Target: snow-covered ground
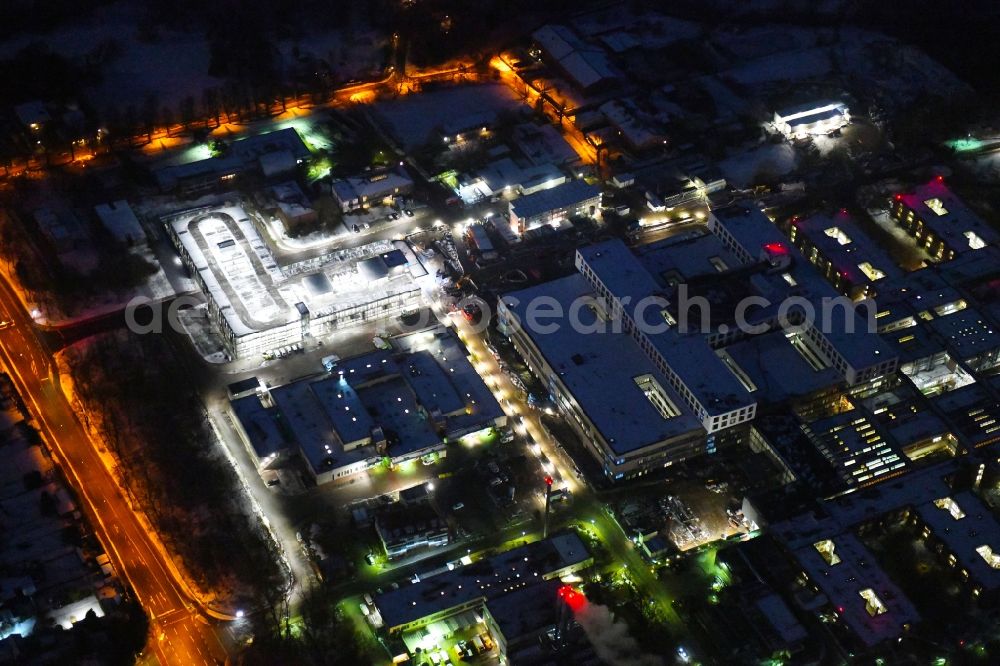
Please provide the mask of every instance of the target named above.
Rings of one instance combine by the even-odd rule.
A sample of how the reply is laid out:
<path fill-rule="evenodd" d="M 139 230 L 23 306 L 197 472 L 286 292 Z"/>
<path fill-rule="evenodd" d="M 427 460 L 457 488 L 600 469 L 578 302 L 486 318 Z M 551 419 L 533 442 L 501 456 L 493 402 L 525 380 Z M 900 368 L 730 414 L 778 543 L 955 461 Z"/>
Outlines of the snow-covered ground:
<path fill-rule="evenodd" d="M 752 60 L 783 52 L 801 50 L 815 46 L 821 34 L 819 30 L 780 25 L 757 27 L 734 32 L 729 30 L 720 30 L 713 33 L 712 42 L 720 49 L 728 52 L 741 61 Z"/>
<path fill-rule="evenodd" d="M 730 70 L 726 73 L 741 84 L 752 85 L 776 81 L 806 79 L 827 74 L 831 68 L 831 58 L 827 49 L 823 47 L 815 47 L 806 49 L 780 52 L 757 59 Z"/>
<path fill-rule="evenodd" d="M 712 75 L 704 75 L 694 80 L 712 99 L 715 104 L 716 114 L 720 119 L 736 117 L 748 108 L 748 102 L 740 96 L 721 80 Z"/>
<path fill-rule="evenodd" d="M 130 105 L 140 108 L 148 97 L 155 96 L 159 107 L 168 106 L 176 111 L 182 100 L 192 96 L 199 105 L 204 90 L 223 86 L 224 80 L 209 75 L 210 51 L 204 32 L 200 30 L 182 31 L 156 26 L 152 39 L 143 39 L 138 28 L 143 11 L 142 7 L 127 0 L 118 0 L 94 11 L 87 20 L 46 33 L 24 33 L 0 42 L 0 58 L 8 57 L 33 42 L 44 41 L 53 51 L 70 58 L 80 58 L 113 41 L 121 52 L 102 70 L 102 82 L 89 91 L 90 102 L 101 112 L 113 104 L 120 112 Z M 298 47 L 300 56 L 311 55 L 326 60 L 341 78 L 361 78 L 379 72 L 384 63 L 385 39 L 372 30 L 345 29 L 341 31 L 301 37 L 277 43 L 278 50 L 286 64 L 293 62 L 292 48 Z"/>
<path fill-rule="evenodd" d="M 784 175 L 794 170 L 797 164 L 797 157 L 794 149 L 789 143 L 767 144 L 728 158 L 720 163 L 720 168 L 728 181 L 736 187 L 745 187 L 753 184 L 755 179 L 765 173 L 774 176 Z"/>
<path fill-rule="evenodd" d="M 751 86 L 828 77 L 838 72 L 855 82 L 876 90 L 891 90 L 893 99 L 900 103 L 908 102 L 925 90 L 933 90 L 941 94 L 962 92 L 967 88 L 951 72 L 922 52 L 880 33 L 857 28 L 815 29 L 786 26 L 761 26 L 736 32 L 724 30 L 713 33 L 711 40 L 719 51 L 728 55 L 733 66 L 721 74 L 743 85 Z"/>
<path fill-rule="evenodd" d="M 826 156 L 839 146 L 847 145 L 843 136 L 837 137 L 826 135 L 818 135 L 812 137 L 812 142 L 819 152 L 820 156 Z"/>
<path fill-rule="evenodd" d="M 387 38 L 372 30 L 355 31 L 346 29 L 336 32 L 298 36 L 294 39 L 284 40 L 278 44 L 279 51 L 288 62 L 293 61 L 296 48 L 300 57 L 309 55 L 327 62 L 336 72 L 338 77 L 344 79 L 362 79 L 376 76 L 381 72 L 387 47 Z"/>
<path fill-rule="evenodd" d="M 155 95 L 160 105 L 169 104 L 174 106 L 189 95 L 200 101 L 203 89 L 221 86 L 222 80 L 208 75 L 209 49 L 202 33 L 159 29 L 156 41 L 141 41 L 137 27 L 142 9 L 126 1 L 120 1 L 96 10 L 90 20 L 79 25 L 67 26 L 47 35 L 24 33 L 0 43 L 0 57 L 7 57 L 34 41 L 44 40 L 53 51 L 68 57 L 81 57 L 95 50 L 99 45 L 113 41 L 121 47 L 121 54 L 105 68 L 101 83 L 91 91 L 91 102 L 100 110 L 112 104 L 121 110 L 130 105 L 140 107 L 149 95 Z"/>
<path fill-rule="evenodd" d="M 389 126 L 395 136 L 409 149 L 422 145 L 437 127 L 448 124 L 465 129 L 480 123 L 487 124 L 492 122 L 501 111 L 518 109 L 519 104 L 510 89 L 500 84 L 484 84 L 443 89 L 416 95 L 408 95 L 400 99 L 377 103 L 374 110 Z"/>

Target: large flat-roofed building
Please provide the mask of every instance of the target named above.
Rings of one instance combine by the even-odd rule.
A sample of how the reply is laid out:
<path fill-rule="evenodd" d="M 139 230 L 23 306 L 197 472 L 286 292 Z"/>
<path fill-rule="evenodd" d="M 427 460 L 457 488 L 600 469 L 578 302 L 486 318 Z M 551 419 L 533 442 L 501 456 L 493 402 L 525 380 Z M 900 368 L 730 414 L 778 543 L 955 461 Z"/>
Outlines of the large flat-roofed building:
<path fill-rule="evenodd" d="M 830 393 L 843 385 L 842 377 L 835 369 L 814 358 L 782 330 L 776 330 L 737 341 L 717 351 L 719 356 L 758 402 L 773 405 L 794 403 L 798 406 Z"/>
<path fill-rule="evenodd" d="M 942 177 L 936 177 L 929 182 L 916 188 L 911 192 L 896 194 L 891 202 L 891 214 L 897 224 L 916 240 L 917 244 L 926 250 L 930 256 L 940 261 L 947 261 L 962 253 L 979 250 L 989 246 L 995 246 L 1000 238 L 1000 233 L 984 221 L 947 187 Z"/>
<path fill-rule="evenodd" d="M 233 409 L 240 432 L 260 465 L 286 450 L 297 450 L 318 484 L 339 479 L 367 470 L 386 459 L 397 465 L 446 448 L 447 444 L 506 424 L 506 416 L 470 362 L 464 348 L 450 329 L 435 328 L 392 339 L 394 348 L 339 361 L 330 372 L 297 381 L 233 401 Z M 285 436 L 279 444 L 275 441 L 283 432 Z"/>
<path fill-rule="evenodd" d="M 908 459 L 882 434 L 881 430 L 862 410 L 852 409 L 805 424 L 803 430 L 816 448 L 836 471 L 846 488 L 868 486 L 904 474 Z"/>
<path fill-rule="evenodd" d="M 101 223 L 117 242 L 128 247 L 145 243 L 146 235 L 138 219 L 126 200 L 101 204 L 95 207 L 95 212 Z"/>
<path fill-rule="evenodd" d="M 628 478 L 705 452 L 706 433 L 690 409 L 631 336 L 623 332 L 585 333 L 601 324 L 604 313 L 588 306 L 579 310 L 580 328 L 564 325 L 554 334 L 534 334 L 528 327 L 512 327 L 510 339 L 536 375 L 541 378 L 560 409 L 610 479 Z M 594 298 L 593 288 L 582 275 L 573 275 L 553 282 L 510 294 L 501 299 L 499 306 L 501 321 L 525 320 L 527 307 L 537 298 L 554 299 L 567 311 L 578 298 Z"/>
<path fill-rule="evenodd" d="M 300 345 L 309 337 L 318 338 L 334 330 L 417 310 L 422 304 L 421 289 L 417 281 L 428 274 L 405 242 L 380 241 L 340 254 L 280 266 L 246 211 L 238 204 L 187 211 L 166 219 L 166 228 L 183 262 L 207 298 L 209 317 L 218 328 L 223 345 L 230 357 L 243 358 L 266 354 L 286 346 Z"/>
<path fill-rule="evenodd" d="M 473 174 L 460 179 L 456 188 L 457 194 L 469 205 L 487 198 L 499 195 L 504 195 L 509 197 L 531 195 L 564 184 L 568 180 L 566 174 L 553 163 L 523 166 L 507 156 L 487 165 Z"/>
<path fill-rule="evenodd" d="M 956 435 L 962 443 L 971 448 L 981 448 L 1000 442 L 1000 420 L 997 415 L 1000 414 L 1000 382 L 994 375 L 991 379 L 992 388 L 988 388 L 980 383 L 970 384 L 933 397 L 932 402 L 935 409 L 945 417 Z"/>
<path fill-rule="evenodd" d="M 921 531 L 921 536 L 931 542 L 932 548 L 950 566 L 958 570 L 960 577 L 969 585 L 972 596 L 983 602 L 996 602 L 1000 593 L 1000 524 L 990 508 L 971 491 L 962 491 L 926 502 L 915 507 L 912 515 L 915 523 Z"/>
<path fill-rule="evenodd" d="M 851 387 L 889 375 L 897 369 L 898 360 L 891 347 L 880 338 L 873 323 L 862 318 L 857 309 L 833 288 L 765 215 L 753 205 L 739 204 L 709 215 L 709 228 L 744 265 L 768 263 L 773 269 L 750 278 L 758 294 L 766 299 L 774 309 L 775 320 L 780 303 L 804 299 L 812 305 L 813 316 L 804 318 L 799 332 L 793 333 L 793 342 L 821 364 L 835 368 Z M 796 308 L 788 309 L 790 320 Z M 761 308 L 762 316 L 769 308 Z"/>
<path fill-rule="evenodd" d="M 841 532 L 830 537 L 817 539 L 814 543 L 793 550 L 792 554 L 812 585 L 827 599 L 831 608 L 843 621 L 864 647 L 871 648 L 899 638 L 921 619 L 917 611 L 903 592 L 877 563 L 874 556 L 855 535 L 849 532 Z"/>
<path fill-rule="evenodd" d="M 661 285 L 621 241 L 610 241 L 578 250 L 575 262 L 580 274 L 502 297 L 497 308 L 500 321 L 529 366 L 546 384 L 610 480 L 634 477 L 701 453 L 714 451 L 719 443 L 737 438 L 734 428 L 753 419 L 757 405 L 734 375 L 721 361 L 702 334 L 686 334 L 666 325 L 658 333 L 634 320 L 635 305 L 661 293 Z M 570 319 L 560 320 L 555 331 L 533 330 L 530 308 L 542 299 L 552 299 L 570 314 Z"/>
<path fill-rule="evenodd" d="M 533 542 L 515 549 L 432 576 L 377 596 L 375 602 L 388 631 L 392 634 L 414 631 L 440 620 L 470 612 L 483 616 L 484 608 L 507 595 L 526 589 L 542 590 L 551 589 L 544 584 L 579 571 L 593 563 L 593 558 L 576 532 L 561 532 L 541 541 Z"/>
<path fill-rule="evenodd" d="M 831 400 L 841 388 L 869 386 L 895 371 L 898 357 L 856 313 L 854 303 L 834 290 L 758 209 L 738 208 L 711 216 L 711 234 L 696 231 L 633 252 L 617 239 L 578 249 L 576 259 L 577 275 L 503 296 L 498 302 L 499 323 L 534 373 L 540 378 L 610 480 L 632 478 L 744 438 L 758 409 L 758 397 L 769 404 Z M 782 304 L 795 298 L 813 312 L 792 322 L 783 322 Z M 537 303 L 554 304 L 565 316 L 531 325 Z M 756 297 L 755 307 L 739 321 L 740 303 Z M 703 302 L 683 310 L 689 290 Z M 826 298 L 841 302 L 827 308 Z M 775 362 L 762 365 L 762 354 Z"/>
<path fill-rule="evenodd" d="M 572 180 L 561 185 L 519 198 L 509 203 L 510 223 L 522 233 L 531 228 L 576 215 L 591 215 L 600 209 L 602 196 L 600 188 L 580 180 Z"/>
<path fill-rule="evenodd" d="M 236 140 L 229 147 L 228 153 L 191 162 L 165 166 L 155 171 L 155 177 L 162 191 L 180 190 L 187 193 L 194 193 L 208 190 L 228 184 L 243 173 L 256 170 L 267 178 L 278 175 L 286 175 L 297 167 L 299 163 L 310 155 L 309 149 L 294 128 L 290 127 Z"/>
<path fill-rule="evenodd" d="M 995 333 L 998 327 L 993 315 L 987 314 L 990 304 L 977 302 L 974 292 L 991 278 L 989 272 L 979 277 L 953 274 L 950 264 L 961 261 L 957 260 L 931 266 L 899 278 L 885 285 L 877 300 L 878 310 L 877 315 L 878 329 L 883 338 L 895 347 L 900 359 L 900 368 L 926 395 L 961 387 L 974 381 L 973 374 L 989 372 L 1000 365 L 1000 339 Z"/>
<path fill-rule="evenodd" d="M 628 248 L 618 239 L 579 249 L 576 256 L 576 268 L 587 280 L 598 297 L 608 304 L 611 319 L 622 319 L 624 330 L 633 338 L 656 368 L 660 371 L 709 434 L 752 420 L 757 406 L 746 390 L 710 347 L 703 332 L 682 332 L 661 314 L 661 321 L 652 326 L 637 320 L 648 313 L 638 306 L 664 293 L 663 288 Z"/>
<path fill-rule="evenodd" d="M 258 470 L 265 470 L 281 460 L 288 447 L 287 439 L 283 433 L 272 409 L 273 403 L 257 392 L 230 400 L 231 408 L 235 418 L 234 422 L 242 433 L 242 440 Z"/>
<path fill-rule="evenodd" d="M 840 292 L 855 299 L 876 297 L 880 286 L 900 276 L 902 272 L 878 243 L 864 232 L 858 224 L 845 210 L 835 215 L 817 215 L 804 219 L 793 219 L 788 230 L 790 239 L 808 260 L 813 263 L 830 283 Z"/>
<path fill-rule="evenodd" d="M 830 101 L 822 101 L 803 104 L 783 109 L 774 113 L 773 124 L 776 129 L 789 139 L 803 139 L 812 135 L 822 135 L 829 134 L 846 126 L 850 123 L 850 114 L 848 106 L 842 102 Z"/>

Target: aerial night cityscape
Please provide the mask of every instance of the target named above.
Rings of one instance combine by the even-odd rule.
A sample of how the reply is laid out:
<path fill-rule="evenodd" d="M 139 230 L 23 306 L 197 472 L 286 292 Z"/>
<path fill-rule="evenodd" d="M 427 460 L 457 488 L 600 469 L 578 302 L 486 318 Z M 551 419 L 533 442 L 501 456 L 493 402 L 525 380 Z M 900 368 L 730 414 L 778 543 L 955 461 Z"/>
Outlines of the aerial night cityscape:
<path fill-rule="evenodd" d="M 550 0 L 1 0 L 0 14 L 0 665 L 288 666 L 1000 665 L 1000 6 L 988 1 L 869 3 L 850 0 Z"/>

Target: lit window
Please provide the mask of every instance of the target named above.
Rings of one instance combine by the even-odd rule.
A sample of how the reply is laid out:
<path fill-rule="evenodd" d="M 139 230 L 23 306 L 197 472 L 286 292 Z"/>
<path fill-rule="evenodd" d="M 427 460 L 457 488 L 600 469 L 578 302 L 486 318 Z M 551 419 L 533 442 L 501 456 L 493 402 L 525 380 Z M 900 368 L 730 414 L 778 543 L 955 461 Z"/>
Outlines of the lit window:
<path fill-rule="evenodd" d="M 957 300 L 934 308 L 935 313 L 939 316 L 945 316 L 949 314 L 963 310 L 968 306 L 964 299 L 959 299 Z"/>
<path fill-rule="evenodd" d="M 935 506 L 940 509 L 948 511 L 955 520 L 959 520 L 965 517 L 965 514 L 956 502 L 950 497 L 944 497 L 946 498 L 941 498 L 934 501 Z"/>
<path fill-rule="evenodd" d="M 973 231 L 968 231 L 963 234 L 967 239 L 969 243 L 969 247 L 972 249 L 981 249 L 986 246 L 986 242 Z"/>
<path fill-rule="evenodd" d="M 989 566 L 995 569 L 1000 569 L 1000 555 L 994 552 L 990 545 L 983 545 L 976 548 L 976 552 L 984 559 Z"/>
<path fill-rule="evenodd" d="M 930 198 L 932 199 L 925 200 L 924 203 L 929 209 L 939 216 L 947 215 L 948 211 L 944 206 L 941 200 L 937 198 Z"/>
<path fill-rule="evenodd" d="M 867 588 L 867 589 L 860 591 L 860 596 L 866 600 L 866 610 L 870 616 L 877 616 L 886 613 L 888 609 L 871 588 Z"/>
<path fill-rule="evenodd" d="M 835 545 L 833 541 L 829 539 L 826 539 L 813 544 L 816 549 L 826 562 L 830 565 L 835 565 L 841 562 L 841 558 L 835 553 Z"/>
<path fill-rule="evenodd" d="M 797 282 L 791 274 L 787 273 L 782 273 L 782 277 L 788 284 L 792 286 L 796 286 Z"/>
<path fill-rule="evenodd" d="M 857 266 L 871 281 L 876 281 L 885 277 L 885 273 L 876 268 L 869 262 L 863 262 Z"/>
<path fill-rule="evenodd" d="M 825 235 L 836 240 L 841 245 L 848 245 L 853 241 L 838 227 L 831 227 L 824 230 Z"/>

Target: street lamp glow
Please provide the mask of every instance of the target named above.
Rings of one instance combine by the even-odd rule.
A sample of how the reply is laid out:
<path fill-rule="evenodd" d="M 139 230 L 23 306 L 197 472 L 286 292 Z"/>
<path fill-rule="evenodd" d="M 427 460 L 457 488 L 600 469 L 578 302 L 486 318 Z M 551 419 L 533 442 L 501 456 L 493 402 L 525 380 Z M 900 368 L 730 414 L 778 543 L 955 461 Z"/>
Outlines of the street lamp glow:
<path fill-rule="evenodd" d="M 244 617 L 245 613 L 242 609 L 241 610 L 237 610 L 236 615 L 237 619 L 241 619 Z"/>

